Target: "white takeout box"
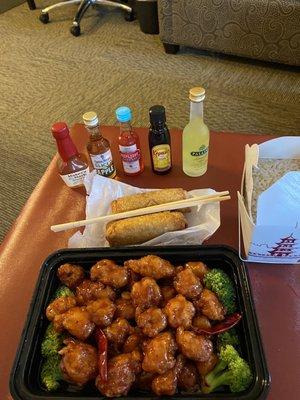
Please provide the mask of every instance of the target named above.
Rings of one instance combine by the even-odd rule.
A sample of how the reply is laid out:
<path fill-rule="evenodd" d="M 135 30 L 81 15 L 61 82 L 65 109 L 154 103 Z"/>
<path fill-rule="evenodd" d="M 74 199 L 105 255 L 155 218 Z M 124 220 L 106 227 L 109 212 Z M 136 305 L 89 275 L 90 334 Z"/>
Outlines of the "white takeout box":
<path fill-rule="evenodd" d="M 259 145 L 245 146 L 245 160 L 241 185 L 241 190 L 238 194 L 239 234 L 239 252 L 242 259 L 241 240 L 242 236 L 246 261 L 252 262 L 290 264 L 300 263 L 300 171 L 291 171 L 278 180 L 268 189 L 259 195 L 257 203 L 257 214 L 256 223 L 253 222 L 251 215 L 251 205 L 253 190 L 253 180 L 252 171 L 260 159 L 300 159 L 300 137 L 280 137 L 263 143 Z"/>

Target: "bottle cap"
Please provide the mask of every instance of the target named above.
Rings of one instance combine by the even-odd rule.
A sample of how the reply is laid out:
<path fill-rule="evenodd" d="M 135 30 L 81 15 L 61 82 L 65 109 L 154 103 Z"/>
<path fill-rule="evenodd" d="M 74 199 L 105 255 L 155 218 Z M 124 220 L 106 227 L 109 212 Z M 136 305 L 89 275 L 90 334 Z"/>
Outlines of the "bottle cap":
<path fill-rule="evenodd" d="M 149 109 L 150 121 L 153 123 L 162 122 L 166 122 L 165 108 L 161 105 L 154 105 Z"/>
<path fill-rule="evenodd" d="M 83 114 L 83 119 L 85 126 L 92 127 L 97 126 L 99 123 L 98 117 L 96 113 L 94 111 L 90 111 Z"/>
<path fill-rule="evenodd" d="M 56 139 L 58 147 L 58 151 L 62 160 L 66 162 L 70 157 L 74 156 L 78 153 L 77 149 L 72 140 L 70 136 L 69 130 L 67 124 L 63 122 L 58 122 L 53 124 L 51 130 L 54 138 Z"/>
<path fill-rule="evenodd" d="M 51 130 L 54 137 L 54 138 L 58 139 L 62 139 L 66 138 L 69 134 L 69 130 L 67 124 L 63 122 L 57 122 L 52 125 Z"/>
<path fill-rule="evenodd" d="M 205 98 L 205 89 L 201 87 L 197 87 L 190 89 L 189 94 L 189 99 L 194 102 L 200 102 L 204 100 Z"/>
<path fill-rule="evenodd" d="M 116 114 L 117 120 L 120 122 L 127 122 L 131 121 L 132 117 L 132 113 L 130 108 L 126 106 L 122 106 L 118 108 L 117 108 L 115 112 Z"/>

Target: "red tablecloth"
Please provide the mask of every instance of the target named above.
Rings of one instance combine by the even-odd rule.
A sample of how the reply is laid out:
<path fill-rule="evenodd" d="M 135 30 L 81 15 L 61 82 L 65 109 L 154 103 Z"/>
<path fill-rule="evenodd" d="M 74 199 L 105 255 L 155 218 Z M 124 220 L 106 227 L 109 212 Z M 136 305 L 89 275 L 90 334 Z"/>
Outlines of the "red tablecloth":
<path fill-rule="evenodd" d="M 74 231 L 69 231 L 56 234 L 50 231 L 50 225 L 84 218 L 85 196 L 83 190 L 71 190 L 64 185 L 56 170 L 56 158 L 54 158 L 1 246 L 0 271 L 0 298 L 1 302 L 0 317 L 0 349 L 1 361 L 0 400 L 11 399 L 8 386 L 9 374 L 26 316 L 27 311 L 41 263 L 51 252 L 67 246 L 67 240 Z M 300 266 L 252 264 L 248 265 L 254 299 L 269 369 L 272 377 L 271 391 L 267 399 L 274 400 L 284 399 L 295 400 L 300 398 L 300 307 L 299 303 L 300 291 Z M 172 131 L 173 169 L 170 174 L 163 176 L 154 175 L 151 170 L 147 144 L 147 129 L 138 129 L 146 166 L 145 173 L 136 177 L 125 177 L 120 171 L 118 179 L 135 186 L 152 188 L 175 187 L 183 187 L 188 190 L 196 188 L 209 187 L 219 190 L 229 190 L 233 199 L 221 204 L 221 227 L 207 243 L 226 244 L 237 248 L 238 241 L 236 192 L 240 186 L 245 144 L 259 143 L 268 140 L 270 136 L 240 134 L 232 133 L 212 133 L 209 160 L 209 168 L 207 174 L 199 178 L 191 178 L 184 175 L 181 169 L 181 131 Z M 103 133 L 111 142 L 118 170 L 122 171 L 116 149 L 117 129 L 113 127 L 103 127 Z M 79 148 L 83 148 L 87 139 L 86 130 L 80 125 L 76 125 L 71 132 Z"/>

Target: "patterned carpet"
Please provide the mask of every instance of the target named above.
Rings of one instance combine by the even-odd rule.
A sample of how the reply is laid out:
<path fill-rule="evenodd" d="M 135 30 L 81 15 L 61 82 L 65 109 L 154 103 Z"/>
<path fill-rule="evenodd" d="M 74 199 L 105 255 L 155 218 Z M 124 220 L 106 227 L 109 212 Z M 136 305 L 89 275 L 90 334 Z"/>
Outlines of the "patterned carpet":
<path fill-rule="evenodd" d="M 57 120 L 66 120 L 70 125 L 80 120 L 83 112 L 93 109 L 98 112 L 103 124 L 115 124 L 114 109 L 121 104 L 132 106 L 135 126 L 148 125 L 148 108 L 155 103 L 163 103 L 166 107 L 169 127 L 184 127 L 188 119 L 189 106 L 187 98 L 189 87 L 202 84 L 207 90 L 205 109 L 206 122 L 211 129 L 271 134 L 298 135 L 300 128 L 300 86 L 299 71 L 286 67 L 209 54 L 185 48 L 177 56 L 165 55 L 158 36 L 146 35 L 141 32 L 137 21 L 130 23 L 125 22 L 121 13 L 91 9 L 82 24 L 82 37 L 75 38 L 68 32 L 76 5 L 51 14 L 52 22 L 45 26 L 38 21 L 39 10 L 29 11 L 26 3 L 5 13 L 0 15 L 0 84 L 1 90 L 0 113 L 0 127 L 1 131 L 0 150 L 2 155 L 0 189 L 0 238 L 2 239 L 54 155 L 55 149 L 49 130 L 51 123 Z M 50 2 L 37 0 L 38 8 Z"/>

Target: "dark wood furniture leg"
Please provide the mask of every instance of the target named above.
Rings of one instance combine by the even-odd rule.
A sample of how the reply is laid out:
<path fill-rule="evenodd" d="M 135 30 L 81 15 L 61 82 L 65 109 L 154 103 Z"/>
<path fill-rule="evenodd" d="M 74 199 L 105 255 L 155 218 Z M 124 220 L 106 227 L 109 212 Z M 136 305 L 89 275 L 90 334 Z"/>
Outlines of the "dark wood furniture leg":
<path fill-rule="evenodd" d="M 180 46 L 175 44 L 163 43 L 164 48 L 166 53 L 169 54 L 175 54 L 179 51 L 180 47 Z"/>
<path fill-rule="evenodd" d="M 30 9 L 31 10 L 37 9 L 36 8 L 35 0 L 27 0 L 28 5 Z"/>

